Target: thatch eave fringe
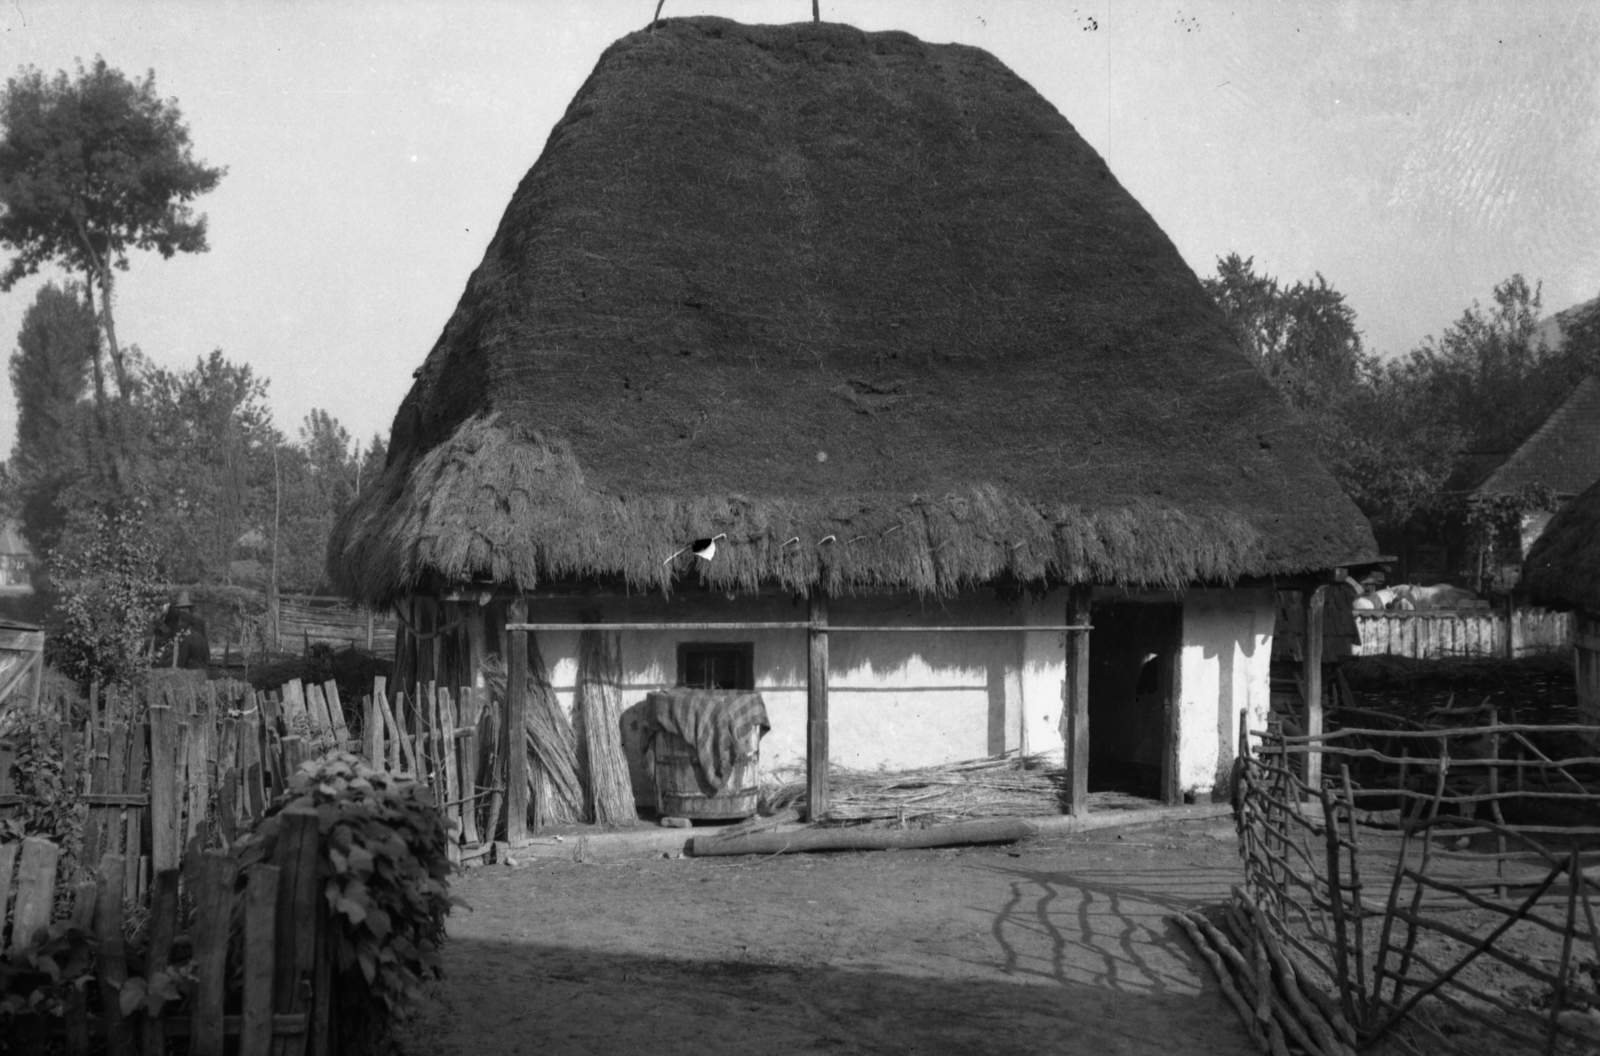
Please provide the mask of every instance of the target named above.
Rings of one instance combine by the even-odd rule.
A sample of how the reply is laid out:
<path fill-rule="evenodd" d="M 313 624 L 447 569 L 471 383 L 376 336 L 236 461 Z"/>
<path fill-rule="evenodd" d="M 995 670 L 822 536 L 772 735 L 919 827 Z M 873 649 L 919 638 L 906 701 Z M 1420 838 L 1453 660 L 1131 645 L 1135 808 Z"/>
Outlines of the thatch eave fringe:
<path fill-rule="evenodd" d="M 568 445 L 504 428 L 495 415 L 469 419 L 449 442 L 389 468 L 338 523 L 330 541 L 328 567 L 342 593 L 369 605 L 384 605 L 427 584 L 490 581 L 530 591 L 553 581 L 617 576 L 632 589 L 671 591 L 676 580 L 697 570 L 713 589 L 750 592 L 774 585 L 804 593 L 820 586 L 834 594 L 901 590 L 940 597 L 999 580 L 1179 588 L 1194 584 L 1301 571 L 1268 554 L 1262 533 L 1237 511 L 1211 506 L 1180 508 L 1144 502 L 1104 509 L 1039 504 L 990 484 L 952 490 L 941 498 L 873 496 L 809 504 L 781 497 L 647 495 L 589 486 Z M 689 540 L 725 532 L 714 562 L 707 564 L 680 550 Z"/>

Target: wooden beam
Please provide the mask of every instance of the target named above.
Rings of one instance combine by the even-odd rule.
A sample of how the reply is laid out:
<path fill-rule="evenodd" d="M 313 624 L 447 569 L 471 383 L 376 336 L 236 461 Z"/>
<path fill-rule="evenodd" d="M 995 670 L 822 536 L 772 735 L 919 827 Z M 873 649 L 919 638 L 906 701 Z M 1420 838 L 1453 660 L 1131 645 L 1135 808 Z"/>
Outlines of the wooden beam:
<path fill-rule="evenodd" d="M 825 815 L 829 808 L 829 707 L 828 684 L 829 662 L 828 625 L 828 597 L 820 586 L 812 591 L 809 601 L 808 667 L 807 784 L 808 820 L 814 823 Z"/>
<path fill-rule="evenodd" d="M 506 735 L 502 738 L 502 745 L 506 790 L 506 838 L 511 847 L 520 847 L 527 842 L 528 791 L 528 758 L 526 745 L 525 722 L 528 686 L 528 647 L 526 630 L 514 629 L 509 632 L 510 655 L 507 659 L 508 683 L 504 714 Z M 508 624 L 527 623 L 527 601 L 518 595 L 509 602 Z"/>
<path fill-rule="evenodd" d="M 1065 763 L 1069 771 L 1068 812 L 1076 817 L 1088 814 L 1089 726 L 1089 630 L 1066 631 L 1066 653 L 1063 726 Z M 1090 621 L 1091 592 L 1087 584 L 1069 588 L 1066 625 L 1087 626 Z"/>
<path fill-rule="evenodd" d="M 1320 587 L 1304 594 L 1306 608 L 1302 649 L 1303 663 L 1303 683 L 1306 708 L 1305 719 L 1307 737 L 1317 737 L 1323 733 L 1322 680 L 1325 588 Z M 1303 773 L 1305 782 L 1313 791 L 1321 786 L 1321 752 L 1308 750 L 1305 757 Z"/>

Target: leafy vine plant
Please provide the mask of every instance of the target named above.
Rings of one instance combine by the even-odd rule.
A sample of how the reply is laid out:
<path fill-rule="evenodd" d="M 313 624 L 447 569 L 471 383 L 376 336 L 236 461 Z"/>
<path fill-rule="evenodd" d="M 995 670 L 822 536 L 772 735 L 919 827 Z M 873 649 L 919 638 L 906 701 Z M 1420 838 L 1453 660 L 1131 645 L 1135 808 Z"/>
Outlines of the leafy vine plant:
<path fill-rule="evenodd" d="M 1465 522 L 1472 548 L 1480 557 L 1478 562 L 1480 569 L 1500 563 L 1503 558 L 1521 559 L 1521 536 L 1525 517 L 1530 513 L 1555 510 L 1559 504 L 1553 488 L 1540 484 L 1529 484 L 1513 492 L 1472 497 L 1466 504 Z"/>

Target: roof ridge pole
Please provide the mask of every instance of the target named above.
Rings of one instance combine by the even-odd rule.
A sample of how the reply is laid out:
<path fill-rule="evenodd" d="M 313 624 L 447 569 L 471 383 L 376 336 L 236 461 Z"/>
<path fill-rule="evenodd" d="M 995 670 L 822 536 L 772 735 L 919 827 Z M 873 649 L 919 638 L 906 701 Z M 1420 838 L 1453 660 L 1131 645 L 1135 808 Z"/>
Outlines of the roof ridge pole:
<path fill-rule="evenodd" d="M 649 27 L 649 31 L 653 33 L 655 30 L 659 21 L 661 11 L 664 4 L 664 0 L 658 0 L 652 20 Z"/>
<path fill-rule="evenodd" d="M 1062 726 L 1065 744 L 1065 764 L 1068 770 L 1067 812 L 1074 817 L 1088 814 L 1088 776 L 1090 756 L 1089 731 L 1089 629 L 1065 631 L 1066 639 Z M 1085 583 L 1069 587 L 1067 602 L 1066 625 L 1087 628 L 1090 623 L 1091 609 L 1091 587 Z"/>
<path fill-rule="evenodd" d="M 826 814 L 829 808 L 829 709 L 828 686 L 829 653 L 828 638 L 828 595 L 820 583 L 809 595 L 809 613 L 807 693 L 808 712 L 807 735 L 807 820 L 814 824 Z"/>
<path fill-rule="evenodd" d="M 820 22 L 819 0 L 812 0 L 813 18 L 813 22 Z"/>

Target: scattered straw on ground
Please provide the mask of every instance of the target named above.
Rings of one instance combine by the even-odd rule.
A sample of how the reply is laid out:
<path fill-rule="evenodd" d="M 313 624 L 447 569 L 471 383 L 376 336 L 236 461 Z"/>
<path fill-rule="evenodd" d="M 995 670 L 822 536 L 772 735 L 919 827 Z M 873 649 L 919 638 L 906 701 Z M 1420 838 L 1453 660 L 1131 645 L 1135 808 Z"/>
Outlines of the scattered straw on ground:
<path fill-rule="evenodd" d="M 902 821 L 949 821 L 975 817 L 1026 816 L 1059 812 L 1063 769 L 1047 766 L 1044 755 L 1021 756 L 1014 751 L 995 756 L 900 772 L 859 771 L 837 766 L 830 768 L 830 808 L 823 822 L 852 823 L 887 820 Z M 764 790 L 765 809 L 774 812 L 805 803 L 806 787 L 803 770 L 796 767 L 775 772 L 776 785 Z"/>

